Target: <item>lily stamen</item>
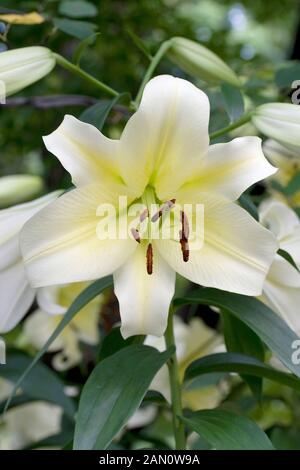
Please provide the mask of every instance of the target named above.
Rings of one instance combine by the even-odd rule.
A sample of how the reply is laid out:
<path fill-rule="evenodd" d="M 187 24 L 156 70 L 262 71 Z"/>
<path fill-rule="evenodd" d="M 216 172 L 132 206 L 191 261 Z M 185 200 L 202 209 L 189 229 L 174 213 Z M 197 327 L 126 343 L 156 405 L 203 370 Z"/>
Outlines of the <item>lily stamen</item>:
<path fill-rule="evenodd" d="M 150 276 L 153 272 L 153 250 L 152 245 L 153 244 L 149 243 L 147 249 L 146 255 L 147 263 L 147 272 Z"/>
<path fill-rule="evenodd" d="M 141 224 L 148 216 L 149 218 L 149 213 L 148 208 L 144 208 L 146 209 L 140 214 L 140 220 Z"/>
<path fill-rule="evenodd" d="M 133 237 L 136 242 L 140 243 L 141 241 L 140 235 L 138 229 L 132 228 L 131 229 L 131 233 Z"/>
<path fill-rule="evenodd" d="M 174 207 L 176 200 L 177 199 L 172 199 L 168 201 L 167 201 L 164 203 L 162 205 L 156 213 L 152 216 L 151 220 L 152 222 L 156 222 L 163 214 L 164 213 L 170 210 Z"/>
<path fill-rule="evenodd" d="M 181 249 L 183 258 L 183 261 L 186 262 L 189 260 L 189 246 L 188 242 L 189 234 L 189 224 L 188 219 L 184 211 L 181 211 L 180 213 L 182 229 L 179 232 Z"/>

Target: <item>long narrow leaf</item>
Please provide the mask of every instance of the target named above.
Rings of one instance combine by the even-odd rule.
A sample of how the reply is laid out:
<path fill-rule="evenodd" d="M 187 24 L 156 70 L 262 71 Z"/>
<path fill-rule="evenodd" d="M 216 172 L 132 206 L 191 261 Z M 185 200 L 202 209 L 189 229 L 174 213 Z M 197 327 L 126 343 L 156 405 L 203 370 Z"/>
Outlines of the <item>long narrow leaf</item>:
<path fill-rule="evenodd" d="M 187 297 L 175 300 L 174 304 L 178 306 L 185 304 L 202 304 L 215 306 L 228 311 L 252 329 L 289 370 L 300 378 L 300 365 L 293 363 L 292 358 L 294 341 L 299 340 L 299 338 L 278 315 L 260 301 L 255 298 L 227 292 L 211 288 L 201 288 L 196 290 Z"/>
<path fill-rule="evenodd" d="M 76 423 L 74 441 L 74 450 L 102 450 L 106 449 L 114 437 L 126 423 L 140 404 L 157 372 L 166 362 L 174 352 L 171 348 L 162 353 L 154 348 L 143 345 L 131 345 L 106 358 L 97 365 L 88 379 L 82 391 Z"/>
<path fill-rule="evenodd" d="M 13 397 L 20 386 L 35 365 L 43 355 L 47 351 L 49 347 L 78 312 L 86 305 L 104 290 L 112 285 L 112 278 L 109 276 L 99 280 L 95 281 L 79 294 L 67 311 L 64 315 L 61 321 L 55 330 L 45 344 L 41 349 L 16 382 L 10 396 L 7 401 L 4 412 L 7 410 Z"/>
<path fill-rule="evenodd" d="M 223 372 L 254 375 L 253 376 L 265 378 L 275 381 L 292 388 L 300 392 L 300 381 L 298 378 L 291 374 L 280 371 L 252 357 L 243 354 L 235 353 L 216 353 L 196 360 L 191 364 L 190 364 L 185 373 L 185 379 L 186 381 L 194 379 L 199 376 L 210 373 Z"/>

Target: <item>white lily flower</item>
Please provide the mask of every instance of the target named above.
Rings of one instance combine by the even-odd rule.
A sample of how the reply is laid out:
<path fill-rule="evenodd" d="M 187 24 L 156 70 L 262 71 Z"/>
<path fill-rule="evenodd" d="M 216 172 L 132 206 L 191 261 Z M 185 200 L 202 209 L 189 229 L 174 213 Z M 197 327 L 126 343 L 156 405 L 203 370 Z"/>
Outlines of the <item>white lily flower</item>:
<path fill-rule="evenodd" d="M 41 177 L 32 175 L 23 175 L 12 175 L 0 177 L 0 207 L 10 206 L 11 205 L 20 203 L 32 198 L 37 194 L 41 192 L 43 188 L 43 181 Z"/>
<path fill-rule="evenodd" d="M 276 312 L 279 313 L 288 324 L 295 332 L 300 333 L 300 318 L 299 314 L 300 296 L 300 273 L 286 260 L 282 256 L 276 255 L 268 273 L 263 289 L 261 300 Z M 275 235 L 279 243 L 279 247 L 289 253 L 300 269 L 300 221 L 294 211 L 284 204 L 275 200 L 267 200 L 262 203 L 259 209 L 261 223 L 269 228 Z"/>
<path fill-rule="evenodd" d="M 36 213 L 56 198 L 61 192 L 57 191 L 27 203 L 17 205 L 0 211 L 0 297 L 1 301 L 0 306 L 0 332 L 4 333 L 12 329 L 22 318 L 26 314 L 34 299 L 35 293 L 35 289 L 31 287 L 25 271 L 19 246 L 19 234 L 24 224 Z"/>
<path fill-rule="evenodd" d="M 257 107 L 252 117 L 252 121 L 259 131 L 267 136 L 280 142 L 288 147 L 300 147 L 300 109 L 298 105 L 286 103 L 267 103 Z"/>
<path fill-rule="evenodd" d="M 37 294 L 37 301 L 39 308 L 28 317 L 24 323 L 24 339 L 38 349 L 44 345 L 60 322 L 63 316 L 72 303 L 82 290 L 87 287 L 88 283 L 76 283 L 67 285 L 42 288 L 38 289 Z M 82 354 L 80 348 L 80 341 L 93 345 L 97 344 L 99 340 L 99 330 L 98 326 L 100 307 L 103 300 L 103 296 L 98 296 L 81 310 L 64 329 L 57 339 L 53 342 L 48 350 L 50 352 L 55 352 L 59 351 L 53 358 L 52 362 L 55 369 L 60 370 L 65 370 L 75 366 L 82 360 Z"/>
<path fill-rule="evenodd" d="M 62 414 L 62 409 L 55 405 L 39 401 L 18 406 L 7 411 L 0 419 L 0 450 L 18 450 L 53 435 L 57 434 L 60 430 Z M 12 385 L 7 381 L 1 378 L 0 381 L 0 396 L 1 400 L 7 399 L 12 389 Z"/>
<path fill-rule="evenodd" d="M 94 127 L 67 115 L 59 128 L 44 139 L 47 148 L 56 155 L 72 176 L 75 189 L 65 194 L 31 219 L 22 230 L 21 246 L 29 277 L 35 287 L 97 279 L 113 273 L 115 291 L 120 304 L 123 337 L 138 334 L 162 335 L 166 327 L 169 305 L 174 293 L 175 271 L 195 283 L 247 295 L 259 295 L 266 275 L 277 248 L 274 236 L 234 202 L 249 186 L 275 172 L 275 168 L 268 163 L 261 150 L 261 140 L 256 137 L 237 138 L 228 143 L 209 146 L 208 124 L 209 116 L 209 101 L 205 94 L 187 81 L 169 76 L 158 76 L 146 85 L 139 109 L 129 120 L 119 141 L 108 139 Z M 172 211 L 173 198 L 182 206 L 189 202 L 193 207 L 200 203 L 204 209 L 202 220 L 205 234 L 195 233 L 196 242 L 190 251 L 185 214 L 181 213 L 182 232 L 168 239 L 152 239 L 149 233 L 153 225 L 160 226 L 160 215 L 152 220 L 152 203 Z M 138 201 L 147 209 L 140 213 L 140 220 L 147 223 L 139 244 L 137 229 L 132 237 L 109 237 L 99 221 L 99 207 L 104 204 L 119 210 L 119 196 L 127 197 L 127 211 Z M 120 226 L 125 213 L 119 212 L 117 221 Z M 178 226 L 177 218 L 173 226 Z"/>
<path fill-rule="evenodd" d="M 14 94 L 44 77 L 54 68 L 56 61 L 54 56 L 51 50 L 47 48 L 39 46 L 31 46 L 2 52 L 0 55 L 0 82 L 4 83 L 6 96 Z"/>

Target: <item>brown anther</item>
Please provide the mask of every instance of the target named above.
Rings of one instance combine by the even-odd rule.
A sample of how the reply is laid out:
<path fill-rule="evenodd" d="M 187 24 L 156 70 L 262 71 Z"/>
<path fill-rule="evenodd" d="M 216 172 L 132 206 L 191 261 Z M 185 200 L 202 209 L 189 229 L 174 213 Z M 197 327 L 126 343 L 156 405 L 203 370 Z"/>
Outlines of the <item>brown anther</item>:
<path fill-rule="evenodd" d="M 188 242 L 189 234 L 189 226 L 188 219 L 184 211 L 181 211 L 180 213 L 182 229 L 179 232 L 181 249 L 183 258 L 183 261 L 186 262 L 189 260 L 189 246 Z"/>
<path fill-rule="evenodd" d="M 182 230 L 180 231 L 180 235 L 183 240 L 188 241 L 189 235 L 189 224 L 188 219 L 184 211 L 180 211 Z"/>
<path fill-rule="evenodd" d="M 147 272 L 150 276 L 153 272 L 153 250 L 152 245 L 153 244 L 149 243 L 147 249 L 146 257 L 147 261 Z"/>
<path fill-rule="evenodd" d="M 131 228 L 131 233 L 133 237 L 136 242 L 140 243 L 141 241 L 140 235 L 138 230 L 134 228 Z"/>
<path fill-rule="evenodd" d="M 148 208 L 144 208 L 146 209 L 140 214 L 140 222 L 143 222 L 149 215 L 149 213 Z"/>
<path fill-rule="evenodd" d="M 172 209 L 176 201 L 176 199 L 172 199 L 170 200 L 165 202 L 153 216 L 151 219 L 152 222 L 156 222 L 161 216 L 162 218 L 163 213 L 168 211 Z"/>
<path fill-rule="evenodd" d="M 189 246 L 188 242 L 182 239 L 180 241 L 181 249 L 182 253 L 183 261 L 186 262 L 189 260 Z"/>

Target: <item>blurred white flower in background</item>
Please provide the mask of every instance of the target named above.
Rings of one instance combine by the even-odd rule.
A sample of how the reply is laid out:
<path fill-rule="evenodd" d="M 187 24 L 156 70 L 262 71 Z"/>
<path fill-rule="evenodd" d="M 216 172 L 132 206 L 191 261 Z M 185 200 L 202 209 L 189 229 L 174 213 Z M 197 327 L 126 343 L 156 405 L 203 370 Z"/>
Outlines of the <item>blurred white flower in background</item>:
<path fill-rule="evenodd" d="M 264 153 L 274 166 L 278 167 L 278 171 L 269 177 L 269 178 L 277 181 L 284 186 L 286 186 L 292 178 L 300 169 L 300 150 L 291 149 L 283 145 L 276 141 L 271 139 L 267 139 L 263 145 L 263 149 Z"/>
<path fill-rule="evenodd" d="M 39 349 L 44 345 L 62 319 L 63 315 L 75 299 L 88 285 L 88 283 L 76 283 L 72 284 L 37 289 L 37 300 L 39 308 L 31 314 L 25 320 L 23 328 L 23 341 L 27 342 Z M 104 296 L 100 295 L 87 304 L 70 322 L 52 344 L 48 350 L 50 352 L 57 352 L 53 358 L 52 363 L 54 368 L 58 370 L 64 370 L 72 367 L 80 363 L 82 356 L 80 345 L 81 341 L 87 344 L 94 345 L 98 343 L 99 339 L 99 321 L 101 304 Z"/>
<path fill-rule="evenodd" d="M 199 318 L 194 318 L 187 324 L 183 322 L 179 316 L 174 316 L 174 331 L 176 348 L 179 366 L 180 379 L 183 380 L 184 374 L 189 364 L 198 358 L 206 355 L 221 351 L 223 346 L 223 339 L 215 330 L 210 328 Z M 184 406 L 193 409 L 206 409 L 215 407 L 219 402 L 222 396 L 221 389 L 214 386 L 204 386 L 193 389 L 184 389 L 182 396 Z M 169 401 L 171 401 L 168 373 L 168 369 L 165 364 L 155 376 L 149 388 L 159 392 Z M 144 344 L 154 347 L 160 351 L 165 351 L 165 346 L 164 338 L 158 338 L 154 336 L 148 336 L 145 341 Z"/>
<path fill-rule="evenodd" d="M 52 435 L 59 433 L 60 429 L 62 414 L 62 409 L 55 405 L 40 401 L 24 404 L 8 410 L 5 415 L 0 416 L 0 450 L 19 450 L 29 445 L 44 439 Z M 12 389 L 12 384 L 6 380 L 0 378 L 0 401 L 7 399 Z"/>
<path fill-rule="evenodd" d="M 222 336 L 208 326 L 199 318 L 193 318 L 187 325 L 180 317 L 175 315 L 174 318 L 174 331 L 176 348 L 179 366 L 180 380 L 183 380 L 185 371 L 189 365 L 191 363 L 198 358 L 214 353 L 224 351 L 224 346 Z M 224 388 L 221 383 L 217 383 L 203 384 L 199 383 L 187 388 L 183 388 L 182 395 L 182 402 L 184 407 L 194 410 L 205 409 L 211 409 L 217 406 L 224 396 Z M 162 394 L 166 400 L 171 401 L 168 366 L 164 365 L 158 372 L 154 378 L 149 388 Z M 133 428 L 145 425 L 152 421 L 156 414 L 156 409 L 152 406 L 145 406 L 136 411 L 127 424 L 127 428 Z M 165 351 L 165 343 L 164 338 L 159 338 L 155 336 L 147 336 L 144 342 L 145 345 L 151 346 L 161 351 Z"/>
<path fill-rule="evenodd" d="M 279 313 L 288 324 L 296 333 L 300 334 L 300 315 L 299 311 L 300 299 L 300 274 L 294 266 L 283 257 L 277 254 L 271 266 L 263 288 L 263 293 L 260 299 L 276 312 Z M 296 213 L 286 205 L 276 200 L 269 199 L 265 201 L 260 205 L 259 210 L 260 220 L 262 224 L 271 230 L 276 237 L 279 243 L 279 247 L 290 255 L 300 269 L 300 220 Z"/>
<path fill-rule="evenodd" d="M 1 301 L 0 306 L 0 332 L 3 333 L 10 331 L 24 316 L 32 304 L 34 299 L 36 290 L 32 288 L 26 274 L 19 246 L 19 234 L 25 223 L 35 214 L 52 201 L 58 197 L 61 191 L 56 191 L 42 197 L 26 203 L 16 205 L 0 211 L 0 297 Z"/>
<path fill-rule="evenodd" d="M 274 181 L 279 183 L 282 187 L 286 187 L 300 171 L 300 148 L 294 149 L 289 148 L 272 139 L 269 139 L 264 142 L 263 147 L 264 154 L 265 154 L 272 164 L 276 166 L 278 170 L 275 174 L 270 176 L 267 181 Z M 300 190 L 297 190 L 289 195 L 285 195 L 274 188 L 270 184 L 272 195 L 278 199 L 294 207 L 300 206 Z"/>
<path fill-rule="evenodd" d="M 18 175 L 12 175 L 0 177 L 0 207 L 6 207 L 11 205 L 20 203 L 30 199 L 35 196 L 42 191 L 43 187 L 43 182 L 42 178 L 38 176 L 20 174 Z"/>

